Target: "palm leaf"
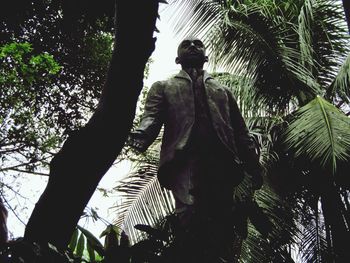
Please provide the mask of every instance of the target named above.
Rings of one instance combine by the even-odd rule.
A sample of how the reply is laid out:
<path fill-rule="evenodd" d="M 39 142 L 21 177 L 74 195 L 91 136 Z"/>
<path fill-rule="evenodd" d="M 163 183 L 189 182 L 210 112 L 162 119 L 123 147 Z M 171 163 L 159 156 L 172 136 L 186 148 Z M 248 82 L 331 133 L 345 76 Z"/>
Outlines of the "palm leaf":
<path fill-rule="evenodd" d="M 334 106 L 321 97 L 317 96 L 316 98 L 306 105 L 295 112 L 294 116 L 287 129 L 285 135 L 285 141 L 286 147 L 294 153 L 296 157 L 304 157 L 313 162 L 318 161 L 322 167 L 327 167 L 332 169 L 334 174 L 336 170 L 338 161 L 346 161 L 350 156 L 350 120 L 345 114 L 341 112 Z"/>
<path fill-rule="evenodd" d="M 223 21 L 212 35 L 215 40 L 212 40 L 213 45 L 212 49 L 217 50 L 214 55 L 216 61 L 220 61 L 219 66 L 238 75 L 246 75 L 255 82 L 252 88 L 255 89 L 256 96 L 260 97 L 264 102 L 272 108 L 285 109 L 293 97 L 297 96 L 302 91 L 313 94 L 318 93 L 318 87 L 315 83 L 309 71 L 305 68 L 299 65 L 297 61 L 300 56 L 299 51 L 292 46 L 296 46 L 293 39 L 286 36 L 289 29 L 281 27 L 281 24 L 261 14 L 258 6 L 253 6 L 246 15 L 242 15 L 242 11 L 237 8 L 236 12 L 229 11 L 227 20 Z"/>
<path fill-rule="evenodd" d="M 349 45 L 346 40 L 348 38 L 344 21 L 344 14 L 343 14 L 340 2 L 335 0 L 306 0 L 300 10 L 298 17 L 298 30 L 300 50 L 301 55 L 300 62 L 309 70 L 320 85 L 324 88 L 328 87 L 335 77 L 336 69 L 340 67 L 346 55 L 349 51 Z"/>
<path fill-rule="evenodd" d="M 327 254 L 327 245 L 325 233 L 326 232 L 321 229 L 325 227 L 324 224 L 323 218 L 319 218 L 318 216 L 312 220 L 307 224 L 303 224 L 304 227 L 301 239 L 301 243 L 299 247 L 301 248 L 301 253 L 303 258 L 306 262 L 315 263 L 326 261 L 323 257 Z"/>
<path fill-rule="evenodd" d="M 253 88 L 254 83 L 253 80 L 243 76 L 235 75 L 225 72 L 215 72 L 210 74 L 223 85 L 227 87 L 231 91 L 237 102 L 241 113 L 245 118 L 249 118 L 261 116 L 267 116 L 269 109 L 256 95 Z"/>
<path fill-rule="evenodd" d="M 125 230 L 132 242 L 137 242 L 140 238 L 140 233 L 133 227 L 138 224 L 145 224 L 153 226 L 162 218 L 169 214 L 174 208 L 174 202 L 171 193 L 161 187 L 157 179 L 157 166 L 150 164 L 141 164 L 138 170 L 119 183 L 114 189 L 118 192 L 122 202 L 113 207 L 115 212 L 118 216 L 114 223 Z"/>
<path fill-rule="evenodd" d="M 254 198 L 259 206 L 272 224 L 272 231 L 269 233 L 268 238 L 264 238 L 253 223 L 251 220 L 248 226 L 248 234 L 247 239 L 243 240 L 241 254 L 241 259 L 245 260 L 242 262 L 269 262 L 273 259 L 278 260 L 275 262 L 290 262 L 286 259 L 290 259 L 290 255 L 284 252 L 286 246 L 297 242 L 295 238 L 299 233 L 294 220 L 293 212 L 287 204 L 277 195 L 274 192 L 266 183 L 263 188 L 254 194 Z M 249 194 L 249 181 L 247 176 L 244 181 L 238 186 L 235 192 L 236 197 L 240 197 Z M 261 220 L 260 224 L 265 221 L 261 218 L 256 220 Z"/>
<path fill-rule="evenodd" d="M 314 20 L 313 4 L 316 0 L 306 0 L 300 11 L 298 18 L 298 30 L 300 50 L 301 57 L 301 61 L 302 65 L 309 69 L 311 72 L 315 70 L 314 60 L 312 58 L 314 57 L 314 53 L 312 39 L 312 27 Z"/>
<path fill-rule="evenodd" d="M 329 97 L 336 97 L 337 95 L 343 99 L 344 101 L 349 102 L 350 92 L 350 56 L 349 54 L 339 71 L 334 81 L 329 88 L 328 93 Z"/>
<path fill-rule="evenodd" d="M 209 30 L 212 25 L 216 24 L 219 19 L 223 16 L 223 11 L 222 6 L 227 6 L 230 1 L 226 0 L 189 0 L 183 1 L 175 0 L 171 2 L 171 3 L 176 11 L 173 17 L 172 23 L 175 29 L 175 32 L 181 36 L 190 35 L 201 35 Z"/>

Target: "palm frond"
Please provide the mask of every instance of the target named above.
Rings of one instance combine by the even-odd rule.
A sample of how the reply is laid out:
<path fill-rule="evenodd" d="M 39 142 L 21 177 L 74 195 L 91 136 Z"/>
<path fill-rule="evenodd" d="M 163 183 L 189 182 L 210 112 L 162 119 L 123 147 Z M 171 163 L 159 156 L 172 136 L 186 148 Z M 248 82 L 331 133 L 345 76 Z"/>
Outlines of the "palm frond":
<path fill-rule="evenodd" d="M 343 101 L 348 102 L 349 102 L 350 94 L 350 56 L 349 54 L 339 71 L 334 81 L 330 86 L 328 90 L 328 96 L 333 97 L 333 98 L 339 96 Z"/>
<path fill-rule="evenodd" d="M 324 262 L 324 257 L 327 253 L 327 243 L 324 229 L 325 227 L 323 218 L 319 216 L 319 212 L 316 210 L 316 217 L 315 217 L 307 223 L 303 225 L 303 229 L 302 233 L 301 242 L 299 246 L 300 250 L 300 255 L 301 253 L 303 259 L 307 262 L 313 263 Z"/>
<path fill-rule="evenodd" d="M 290 30 L 291 25 L 286 26 L 286 22 L 282 23 L 280 18 L 273 20 L 270 14 L 261 13 L 261 6 L 257 5 L 252 5 L 247 7 L 227 11 L 224 19 L 220 20 L 212 32 L 209 36 L 207 41 L 210 46 L 211 54 L 218 66 L 234 74 L 244 76 L 253 80 L 254 85 L 252 86 L 255 91 L 257 97 L 259 97 L 268 105 L 272 108 L 279 109 L 284 109 L 290 102 L 293 97 L 298 97 L 300 92 L 315 94 L 320 94 L 319 87 L 312 76 L 310 71 L 299 63 L 300 53 L 296 45 L 295 35 L 291 35 Z"/>
<path fill-rule="evenodd" d="M 225 72 L 219 72 L 221 73 L 213 72 L 212 76 L 231 91 L 237 102 L 241 113 L 244 118 L 249 118 L 259 116 L 265 116 L 269 109 L 263 102 L 261 102 L 257 96 L 255 96 L 254 90 L 251 85 L 254 85 L 253 80 L 248 78 L 244 76 L 235 75 Z"/>
<path fill-rule="evenodd" d="M 298 31 L 301 55 L 301 63 L 311 71 L 313 76 L 323 88 L 328 87 L 335 77 L 336 71 L 341 65 L 349 51 L 349 43 L 347 42 L 348 36 L 347 36 L 345 20 L 340 1 L 332 0 L 306 0 L 300 10 L 298 18 Z"/>
<path fill-rule="evenodd" d="M 293 120 L 290 123 L 285 133 L 285 143 L 288 149 L 292 149 L 296 157 L 302 157 L 306 158 L 312 162 L 317 161 L 325 168 L 331 168 L 334 174 L 336 170 L 338 161 L 346 161 L 350 156 L 349 150 L 350 146 L 350 120 L 345 114 L 341 112 L 333 105 L 317 95 L 315 99 L 295 112 Z"/>
<path fill-rule="evenodd" d="M 195 0 L 188 0 L 184 1 L 174 0 L 171 3 L 176 10 L 173 17 L 172 23 L 174 27 L 177 34 L 181 36 L 192 35 L 202 36 L 219 20 L 222 15 L 222 6 L 227 6 L 230 0 L 203 0 L 199 1 Z"/>
<path fill-rule="evenodd" d="M 160 186 L 160 185 L 157 179 L 157 166 L 150 164 L 142 164 L 138 170 L 119 183 L 114 189 L 118 192 L 121 199 L 120 203 L 113 207 L 114 211 L 118 217 L 116 219 L 114 223 L 118 226 L 124 229 L 126 233 L 130 236 L 132 242 L 137 242 L 140 238 L 140 233 L 133 227 L 138 224 L 145 224 L 153 226 L 162 218 L 169 214 L 174 208 L 174 201 L 171 193 Z"/>
<path fill-rule="evenodd" d="M 303 5 L 301 9 L 300 13 L 298 17 L 298 30 L 300 50 L 301 57 L 300 59 L 303 66 L 307 68 L 312 72 L 316 71 L 315 70 L 314 59 L 313 61 L 314 53 L 312 40 L 312 33 L 313 35 L 312 27 L 314 20 L 313 3 L 314 5 L 315 0 L 306 0 Z"/>
<path fill-rule="evenodd" d="M 278 156 L 274 149 L 274 144 L 277 139 L 276 137 L 275 130 L 276 125 L 278 125 L 283 122 L 282 116 L 267 116 L 261 115 L 263 116 L 252 117 L 254 118 L 248 118 L 246 122 L 249 129 L 250 133 L 255 139 L 260 148 L 260 162 L 265 169 L 269 169 L 270 165 L 278 160 Z"/>
<path fill-rule="evenodd" d="M 254 197 L 259 206 L 273 225 L 272 230 L 266 238 L 261 235 L 251 221 L 248 225 L 248 237 L 242 242 L 241 259 L 245 260 L 242 262 L 269 262 L 274 259 L 277 260 L 271 262 L 291 262 L 290 254 L 286 253 L 285 249 L 288 244 L 296 244 L 296 237 L 299 233 L 295 223 L 292 211 L 284 201 L 277 195 L 274 192 L 268 185 L 265 185 L 262 190 L 256 192 Z M 236 195 L 249 192 L 247 184 L 247 177 L 239 186 L 236 190 Z"/>

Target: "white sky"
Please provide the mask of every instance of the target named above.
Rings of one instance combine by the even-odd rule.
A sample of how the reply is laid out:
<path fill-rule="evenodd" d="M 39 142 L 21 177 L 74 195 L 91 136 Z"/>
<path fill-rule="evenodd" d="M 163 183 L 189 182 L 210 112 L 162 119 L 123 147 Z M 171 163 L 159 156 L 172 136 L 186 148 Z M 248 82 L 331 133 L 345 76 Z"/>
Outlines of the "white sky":
<path fill-rule="evenodd" d="M 157 38 L 156 47 L 154 51 L 151 56 L 153 63 L 150 64 L 150 73 L 149 78 L 145 81 L 145 85 L 149 87 L 156 81 L 165 79 L 179 71 L 180 66 L 175 63 L 177 48 L 178 44 L 180 41 L 174 34 L 169 21 L 171 17 L 171 8 L 163 8 L 163 10 L 161 5 L 160 20 L 157 21 L 157 27 L 161 33 L 155 33 L 155 37 Z"/>

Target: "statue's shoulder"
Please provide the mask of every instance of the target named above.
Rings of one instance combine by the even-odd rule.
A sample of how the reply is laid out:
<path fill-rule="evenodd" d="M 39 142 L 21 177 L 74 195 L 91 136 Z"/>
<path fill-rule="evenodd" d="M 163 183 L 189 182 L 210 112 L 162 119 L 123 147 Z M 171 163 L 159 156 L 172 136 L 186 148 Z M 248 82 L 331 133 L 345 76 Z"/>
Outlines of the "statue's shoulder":
<path fill-rule="evenodd" d="M 175 85 L 179 85 L 177 84 L 181 83 L 182 79 L 178 77 L 176 76 L 178 75 L 174 75 L 162 81 L 162 86 L 163 84 L 165 88 L 173 87 Z"/>
<path fill-rule="evenodd" d="M 214 79 L 216 78 L 211 76 L 207 78 L 206 82 L 213 87 L 215 87 L 217 89 L 221 89 L 227 91 L 225 90 L 229 90 L 229 88 L 221 83 L 216 79 Z"/>

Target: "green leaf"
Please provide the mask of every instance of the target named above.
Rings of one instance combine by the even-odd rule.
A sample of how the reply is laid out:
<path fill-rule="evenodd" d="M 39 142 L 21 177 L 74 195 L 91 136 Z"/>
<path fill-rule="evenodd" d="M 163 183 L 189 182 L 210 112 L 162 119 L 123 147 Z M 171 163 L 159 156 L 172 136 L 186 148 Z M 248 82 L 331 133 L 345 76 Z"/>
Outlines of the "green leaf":
<path fill-rule="evenodd" d="M 107 235 L 111 232 L 112 228 L 112 225 L 108 225 L 105 230 L 102 230 L 104 231 L 100 234 L 100 238 L 102 238 L 102 237 Z"/>
<path fill-rule="evenodd" d="M 69 248 L 72 249 L 70 250 L 74 252 L 75 249 L 77 244 L 78 237 L 78 233 L 79 233 L 77 228 L 76 227 L 75 231 L 74 231 L 70 241 Z"/>
<path fill-rule="evenodd" d="M 105 243 L 104 247 L 106 251 L 107 250 L 115 248 L 119 245 L 119 228 L 116 226 L 112 225 L 108 225 L 106 229 L 104 230 L 100 236 L 105 236 Z"/>
<path fill-rule="evenodd" d="M 350 156 L 350 119 L 344 113 L 340 111 L 333 105 L 321 97 L 317 96 L 316 98 L 306 105 L 298 110 L 296 112 L 285 133 L 285 142 L 288 149 L 293 151 L 296 157 L 308 158 L 311 162 L 318 161 L 322 167 L 330 167 L 335 174 L 338 161 L 346 161 Z"/>
<path fill-rule="evenodd" d="M 91 261 L 95 261 L 95 251 L 89 240 L 87 240 L 87 249 L 89 256 L 89 260 Z"/>
<path fill-rule="evenodd" d="M 115 220 L 115 224 L 120 228 L 121 224 L 127 231 L 128 235 L 132 238 L 139 236 L 139 231 L 133 227 L 137 224 L 142 224 L 153 225 L 161 218 L 163 218 L 173 210 L 174 204 L 171 193 L 160 186 L 156 176 L 157 172 L 157 167 L 155 164 L 147 163 L 143 163 L 138 169 L 138 170 L 129 175 L 127 179 L 120 181 L 115 189 L 118 191 L 123 199 L 123 203 L 115 207 L 115 211 L 118 216 L 117 220 Z"/>
<path fill-rule="evenodd" d="M 85 238 L 83 233 L 81 233 L 79 238 L 77 247 L 76 251 L 76 255 L 80 258 L 82 257 L 85 246 Z"/>
<path fill-rule="evenodd" d="M 96 244 L 102 247 L 103 247 L 101 243 L 91 232 L 84 228 L 78 225 L 77 227 L 86 237 L 86 238 L 94 244 Z"/>
<path fill-rule="evenodd" d="M 91 232 L 84 228 L 78 225 L 77 227 L 85 236 L 89 245 L 97 252 L 101 255 L 103 255 L 103 245 L 101 243 Z"/>
<path fill-rule="evenodd" d="M 328 92 L 332 97 L 336 97 L 337 94 L 347 101 L 349 101 L 350 93 L 350 55 L 349 55 L 340 69 L 334 81 L 330 86 Z"/>

